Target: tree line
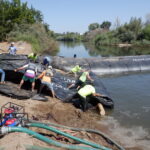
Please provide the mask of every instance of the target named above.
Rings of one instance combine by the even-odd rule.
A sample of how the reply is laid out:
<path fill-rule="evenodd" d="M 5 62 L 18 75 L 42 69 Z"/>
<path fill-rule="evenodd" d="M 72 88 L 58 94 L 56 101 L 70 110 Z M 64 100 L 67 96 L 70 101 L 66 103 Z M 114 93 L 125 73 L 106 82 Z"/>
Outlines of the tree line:
<path fill-rule="evenodd" d="M 53 39 L 54 33 L 54 32 L 49 30 L 49 25 L 45 23 L 44 22 L 43 16 L 41 12 L 40 11 L 35 9 L 31 6 L 31 8 L 28 7 L 27 2 L 21 2 L 21 0 L 0 0 L 0 41 L 19 40 L 24 40 L 31 43 L 33 47 L 34 50 L 37 51 L 49 50 L 49 47 L 53 48 L 52 47 L 49 43 L 53 43 L 54 49 L 58 49 L 57 48 L 56 42 L 55 45 Z M 40 33 L 37 32 L 39 31 L 41 32 L 41 36 L 40 38 Z M 47 46 L 43 47 L 46 44 L 48 44 Z M 41 40 L 44 39 L 45 39 L 45 41 Z"/>
<path fill-rule="evenodd" d="M 142 22 L 141 18 L 132 17 L 129 22 L 122 25 L 118 25 L 115 29 L 110 29 L 110 28 L 112 24 L 110 21 L 106 21 L 102 22 L 102 24 L 97 23 L 93 23 L 88 26 L 88 30 L 90 31 L 85 32 L 83 37 L 84 41 L 91 41 L 98 47 L 100 47 L 102 45 L 116 45 L 122 43 L 130 44 L 135 45 L 150 45 L 150 15 L 147 19 L 145 23 Z"/>

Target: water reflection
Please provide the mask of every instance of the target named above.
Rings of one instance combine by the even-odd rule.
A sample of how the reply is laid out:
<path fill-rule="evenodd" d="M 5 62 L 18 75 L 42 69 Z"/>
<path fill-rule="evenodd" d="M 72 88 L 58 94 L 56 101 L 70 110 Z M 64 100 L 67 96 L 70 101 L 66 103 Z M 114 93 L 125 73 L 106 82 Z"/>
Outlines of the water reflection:
<path fill-rule="evenodd" d="M 102 56 L 129 56 L 133 55 L 131 56 L 136 55 L 149 55 L 150 53 L 150 48 L 144 47 L 122 47 L 110 46 L 112 47 L 108 46 L 102 46 L 102 47 L 98 49 L 99 53 L 101 53 Z"/>
<path fill-rule="evenodd" d="M 72 54 L 77 54 L 78 57 L 102 57 L 118 56 L 122 56 L 139 55 L 149 55 L 150 53 L 150 48 L 144 47 L 125 47 L 107 46 L 101 46 L 100 48 L 96 48 L 95 46 L 91 44 L 86 42 L 87 43 L 77 42 L 59 42 L 60 46 L 60 51 L 56 54 L 59 55 L 67 57 L 71 57 L 74 55 Z"/>

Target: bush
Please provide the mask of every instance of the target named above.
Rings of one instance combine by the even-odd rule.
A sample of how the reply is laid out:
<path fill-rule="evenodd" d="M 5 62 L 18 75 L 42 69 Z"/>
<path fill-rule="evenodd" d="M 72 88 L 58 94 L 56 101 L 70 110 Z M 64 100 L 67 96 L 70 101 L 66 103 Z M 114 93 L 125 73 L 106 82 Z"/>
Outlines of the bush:
<path fill-rule="evenodd" d="M 57 52 L 58 48 L 58 46 L 57 42 L 52 39 L 46 31 L 44 26 L 42 24 L 38 23 L 30 25 L 27 24 L 18 26 L 17 24 L 14 29 L 8 35 L 8 40 L 13 41 L 17 41 L 22 40 L 20 41 L 25 41 L 31 44 L 34 52 L 40 53 L 44 53 L 44 52 L 52 54 L 51 53 Z"/>

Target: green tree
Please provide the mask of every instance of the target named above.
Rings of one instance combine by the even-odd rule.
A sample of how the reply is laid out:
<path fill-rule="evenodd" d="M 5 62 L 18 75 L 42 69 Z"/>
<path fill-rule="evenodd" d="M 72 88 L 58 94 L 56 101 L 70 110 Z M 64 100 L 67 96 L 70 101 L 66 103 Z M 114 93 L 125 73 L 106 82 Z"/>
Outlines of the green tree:
<path fill-rule="evenodd" d="M 110 26 L 111 26 L 111 22 L 107 21 L 105 21 L 99 26 L 103 29 L 105 29 L 109 30 Z"/>
<path fill-rule="evenodd" d="M 21 0 L 10 0 L 12 1 L 6 0 L 0 0 L 0 30 L 1 28 L 0 35 L 0 40 L 2 40 L 6 39 L 7 34 L 12 30 L 15 25 L 16 24 L 20 25 L 21 24 L 32 24 L 37 22 L 41 22 L 43 21 L 43 17 L 40 11 L 34 9 L 33 7 L 29 8 L 28 9 L 27 2 L 23 3 L 21 3 Z"/>
<path fill-rule="evenodd" d="M 93 23 L 88 26 L 89 31 L 96 30 L 94 29 L 100 28 L 100 25 L 97 23 Z"/>
<path fill-rule="evenodd" d="M 142 32 L 143 32 L 144 39 L 149 40 L 150 40 L 150 24 L 148 25 L 144 28 Z"/>

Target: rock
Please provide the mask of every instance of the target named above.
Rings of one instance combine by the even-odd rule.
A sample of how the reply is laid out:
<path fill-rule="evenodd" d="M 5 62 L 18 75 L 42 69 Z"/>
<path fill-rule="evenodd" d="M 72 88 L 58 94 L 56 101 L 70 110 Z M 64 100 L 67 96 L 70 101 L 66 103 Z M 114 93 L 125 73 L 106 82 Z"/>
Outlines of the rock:
<path fill-rule="evenodd" d="M 48 97 L 47 99 L 46 97 L 42 95 L 37 94 L 32 97 L 30 98 L 33 100 L 46 101 L 48 101 Z"/>

